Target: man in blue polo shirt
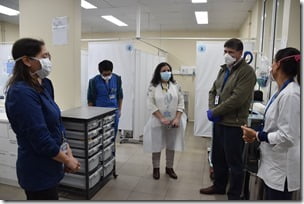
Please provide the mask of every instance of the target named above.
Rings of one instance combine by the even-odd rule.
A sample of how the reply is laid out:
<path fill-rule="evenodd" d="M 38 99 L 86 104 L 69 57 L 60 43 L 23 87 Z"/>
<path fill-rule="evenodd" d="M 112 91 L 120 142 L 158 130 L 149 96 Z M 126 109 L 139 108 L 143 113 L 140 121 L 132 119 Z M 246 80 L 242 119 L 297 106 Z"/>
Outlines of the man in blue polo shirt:
<path fill-rule="evenodd" d="M 89 106 L 95 106 L 102 107 L 117 108 L 115 120 L 115 138 L 117 133 L 119 119 L 121 112 L 123 97 L 122 84 L 121 77 L 114 73 L 112 73 L 113 69 L 113 63 L 108 60 L 104 60 L 99 63 L 99 72 L 101 73 L 92 78 L 89 82 L 88 93 L 87 98 Z"/>

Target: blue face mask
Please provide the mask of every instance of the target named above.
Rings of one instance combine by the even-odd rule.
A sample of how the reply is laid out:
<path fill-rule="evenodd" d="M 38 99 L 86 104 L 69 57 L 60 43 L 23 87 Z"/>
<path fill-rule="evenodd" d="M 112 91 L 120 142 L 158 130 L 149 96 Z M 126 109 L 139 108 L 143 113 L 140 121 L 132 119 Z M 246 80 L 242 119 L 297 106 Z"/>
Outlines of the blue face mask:
<path fill-rule="evenodd" d="M 169 80 L 171 77 L 171 72 L 169 72 L 165 71 L 167 72 L 162 72 L 160 73 L 161 77 L 161 79 L 165 81 L 169 81 Z"/>

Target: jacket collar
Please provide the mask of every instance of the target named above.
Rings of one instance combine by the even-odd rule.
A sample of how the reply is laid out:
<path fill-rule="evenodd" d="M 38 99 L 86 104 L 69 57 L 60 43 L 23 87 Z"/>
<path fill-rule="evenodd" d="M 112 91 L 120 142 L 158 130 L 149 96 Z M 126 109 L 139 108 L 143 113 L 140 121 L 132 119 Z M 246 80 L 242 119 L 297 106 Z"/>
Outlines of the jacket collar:
<path fill-rule="evenodd" d="M 232 67 L 231 72 L 232 72 L 239 68 L 243 63 L 246 63 L 244 59 L 243 58 L 240 60 Z M 224 65 L 221 65 L 222 69 L 223 70 L 224 70 L 228 69 L 226 64 L 222 64 Z"/>

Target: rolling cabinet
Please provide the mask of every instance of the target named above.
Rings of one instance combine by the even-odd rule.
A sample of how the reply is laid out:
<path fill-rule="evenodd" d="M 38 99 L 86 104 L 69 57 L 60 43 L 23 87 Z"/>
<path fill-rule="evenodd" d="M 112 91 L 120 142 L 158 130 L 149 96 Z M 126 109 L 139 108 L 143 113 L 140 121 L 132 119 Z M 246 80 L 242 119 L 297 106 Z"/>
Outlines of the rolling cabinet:
<path fill-rule="evenodd" d="M 66 173 L 59 186 L 59 192 L 69 193 L 84 197 L 88 199 L 92 198 L 98 190 L 108 182 L 111 176 L 111 171 L 114 176 L 115 162 L 115 155 L 114 130 L 115 108 L 87 107 L 78 107 L 62 112 L 62 118 L 63 124 L 66 130 L 66 138 L 71 148 L 73 155 L 77 158 L 81 165 L 80 170 L 75 173 Z"/>
<path fill-rule="evenodd" d="M 100 157 L 100 160 L 103 165 L 103 171 L 104 175 L 102 176 L 106 177 L 111 174 L 112 172 L 115 179 L 117 176 L 116 172 L 115 157 L 115 131 L 114 127 L 115 119 L 115 114 L 109 114 L 108 116 L 104 117 L 103 122 L 102 128 L 103 134 L 102 143 L 103 149 L 103 153 Z"/>

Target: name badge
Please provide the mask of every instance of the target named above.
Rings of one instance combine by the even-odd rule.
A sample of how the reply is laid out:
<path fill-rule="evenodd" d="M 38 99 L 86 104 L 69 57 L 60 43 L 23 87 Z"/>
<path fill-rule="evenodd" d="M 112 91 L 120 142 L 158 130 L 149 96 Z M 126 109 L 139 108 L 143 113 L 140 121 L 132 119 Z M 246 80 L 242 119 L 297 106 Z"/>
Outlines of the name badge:
<path fill-rule="evenodd" d="M 60 151 L 65 152 L 63 153 L 67 153 L 68 147 L 68 143 L 67 142 L 63 142 L 61 146 L 60 147 Z"/>
<path fill-rule="evenodd" d="M 112 99 L 110 100 L 115 99 L 115 95 L 114 94 L 110 94 L 112 95 L 109 95 L 109 98 Z"/>
<path fill-rule="evenodd" d="M 219 95 L 215 96 L 215 100 L 214 104 L 217 105 L 219 104 L 219 96 L 217 96 Z"/>
<path fill-rule="evenodd" d="M 171 117 L 171 113 L 169 111 L 165 111 L 164 114 L 165 119 L 166 118 L 170 118 Z"/>

